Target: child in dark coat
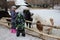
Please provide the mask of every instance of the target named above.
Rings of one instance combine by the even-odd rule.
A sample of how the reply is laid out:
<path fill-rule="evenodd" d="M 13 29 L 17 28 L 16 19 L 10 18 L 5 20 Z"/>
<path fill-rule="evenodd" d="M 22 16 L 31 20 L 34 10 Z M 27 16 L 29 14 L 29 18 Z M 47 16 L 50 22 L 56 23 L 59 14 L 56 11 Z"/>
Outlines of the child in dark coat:
<path fill-rule="evenodd" d="M 23 10 L 23 11 L 25 18 L 25 20 L 32 21 L 33 19 L 31 17 L 32 15 L 28 9 L 27 9 Z M 26 21 L 27 27 L 29 23 L 29 28 L 31 28 L 31 23 L 27 22 Z"/>
<path fill-rule="evenodd" d="M 23 37 L 24 35 L 25 37 L 25 26 L 24 28 L 25 24 L 25 20 L 23 15 L 21 14 L 23 13 L 18 13 L 16 19 L 16 25 L 17 29 L 16 36 L 19 37 L 21 32 Z"/>

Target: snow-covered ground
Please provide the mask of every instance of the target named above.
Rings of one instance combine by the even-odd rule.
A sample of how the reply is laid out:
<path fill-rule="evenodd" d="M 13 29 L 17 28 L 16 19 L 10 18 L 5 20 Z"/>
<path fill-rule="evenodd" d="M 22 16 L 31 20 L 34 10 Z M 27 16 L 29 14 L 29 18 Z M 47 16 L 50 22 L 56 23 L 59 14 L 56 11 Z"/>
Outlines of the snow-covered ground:
<path fill-rule="evenodd" d="M 19 36 L 21 37 L 16 37 L 16 34 L 12 34 L 9 29 L 5 28 L 4 26 L 0 26 L 0 40 L 41 40 L 41 39 L 34 37 L 31 36 L 26 34 L 26 37 L 25 37 Z"/>
<path fill-rule="evenodd" d="M 48 9 L 30 9 L 31 13 L 33 13 L 40 16 L 41 18 L 47 21 L 49 21 L 50 18 L 53 18 L 54 22 L 54 25 L 56 25 L 60 26 L 60 17 L 59 19 L 60 15 L 60 10 Z"/>
<path fill-rule="evenodd" d="M 32 35 L 27 35 L 27 33 L 25 37 L 19 36 L 20 37 L 16 37 L 16 32 L 15 34 L 11 33 L 9 29 L 4 26 L 1 26 L 0 24 L 0 40 L 43 40 L 41 39 L 36 37 L 30 36 Z M 55 30 L 52 32 L 57 34 L 52 34 L 54 35 L 58 34 L 60 36 L 58 33 L 60 32 Z M 56 40 L 58 39 L 50 38 L 45 39 L 48 40 Z M 27 29 L 27 31 L 28 31 L 28 30 Z M 55 31 L 56 31 L 56 32 L 55 33 Z M 35 34 L 35 33 L 34 32 L 34 34 Z"/>
<path fill-rule="evenodd" d="M 60 10 L 60 5 L 56 5 L 55 4 L 54 9 L 56 9 Z"/>

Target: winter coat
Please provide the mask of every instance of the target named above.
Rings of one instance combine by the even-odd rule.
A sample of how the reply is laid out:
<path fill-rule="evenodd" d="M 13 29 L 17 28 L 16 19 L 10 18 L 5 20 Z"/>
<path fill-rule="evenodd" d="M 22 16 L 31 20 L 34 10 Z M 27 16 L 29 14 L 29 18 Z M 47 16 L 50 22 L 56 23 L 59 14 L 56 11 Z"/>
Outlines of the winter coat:
<path fill-rule="evenodd" d="M 16 24 L 16 17 L 17 13 L 15 11 L 11 11 L 11 23 L 12 27 L 10 28 L 15 29 L 16 29 L 15 22 Z"/>
<path fill-rule="evenodd" d="M 16 17 L 17 13 L 15 11 L 11 11 L 11 22 L 15 22 Z"/>
<path fill-rule="evenodd" d="M 21 28 L 22 27 L 23 28 L 25 23 L 25 19 L 23 15 L 21 14 L 23 13 L 18 13 L 16 17 L 16 26 L 17 28 Z"/>
<path fill-rule="evenodd" d="M 31 12 L 30 14 L 29 10 L 24 10 L 23 12 L 25 17 L 25 21 L 26 20 L 32 21 L 33 19 L 31 17 Z"/>

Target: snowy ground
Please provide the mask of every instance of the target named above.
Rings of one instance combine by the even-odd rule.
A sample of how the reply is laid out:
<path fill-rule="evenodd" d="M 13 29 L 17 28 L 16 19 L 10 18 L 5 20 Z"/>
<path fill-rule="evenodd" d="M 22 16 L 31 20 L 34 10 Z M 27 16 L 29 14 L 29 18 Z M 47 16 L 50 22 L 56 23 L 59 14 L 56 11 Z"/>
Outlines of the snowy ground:
<path fill-rule="evenodd" d="M 47 21 L 49 21 L 50 18 L 53 18 L 54 20 L 54 25 L 56 25 L 60 26 L 60 17 L 59 19 L 60 15 L 60 10 L 50 9 L 30 9 L 31 13 L 33 13 L 40 16 L 41 18 Z"/>
<path fill-rule="evenodd" d="M 26 34 L 26 37 L 21 37 L 23 36 L 17 37 L 16 38 L 16 34 L 14 34 L 10 33 L 10 30 L 2 26 L 0 26 L 0 40 L 41 40 L 41 39 L 34 37 L 31 36 Z"/>
<path fill-rule="evenodd" d="M 26 37 L 21 37 L 23 36 L 17 37 L 16 38 L 16 34 L 14 34 L 10 33 L 10 30 L 4 26 L 1 26 L 0 24 L 0 40 L 43 40 L 36 37 L 31 36 L 26 34 Z M 60 36 L 60 32 L 59 34 L 60 31 L 58 31 L 60 30 L 56 31 L 56 29 L 52 31 L 53 33 L 53 35 Z M 46 37 L 46 40 L 56 40 L 58 39 L 50 38 Z M 34 34 L 35 34 L 35 33 L 34 32 Z"/>

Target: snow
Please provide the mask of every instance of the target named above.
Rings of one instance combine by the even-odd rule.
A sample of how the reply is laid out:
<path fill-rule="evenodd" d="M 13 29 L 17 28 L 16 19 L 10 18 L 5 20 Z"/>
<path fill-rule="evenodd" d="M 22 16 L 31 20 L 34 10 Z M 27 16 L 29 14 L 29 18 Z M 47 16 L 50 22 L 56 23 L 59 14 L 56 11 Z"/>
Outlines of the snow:
<path fill-rule="evenodd" d="M 26 37 L 21 37 L 23 36 L 17 37 L 16 36 L 16 32 L 15 34 L 11 33 L 9 29 L 5 28 L 4 26 L 0 26 L 0 40 L 41 40 L 41 39 L 34 37 L 31 36 L 26 34 Z"/>
<path fill-rule="evenodd" d="M 26 2 L 23 0 L 15 0 L 15 4 L 18 5 L 28 5 L 24 3 Z"/>
<path fill-rule="evenodd" d="M 50 18 L 53 18 L 54 19 L 54 23 L 56 24 L 53 25 L 60 25 L 60 17 L 59 19 L 60 15 L 60 10 L 56 10 L 50 9 L 52 10 L 48 9 L 31 9 L 30 11 L 35 14 L 38 15 L 43 19 L 47 21 L 49 21 Z"/>
<path fill-rule="evenodd" d="M 25 38 L 24 36 L 23 38 L 22 36 L 16 37 L 16 32 L 15 34 L 11 33 L 9 29 L 4 26 L 1 26 L 0 24 L 0 40 L 43 40 L 36 37 L 31 36 L 26 34 Z M 60 32 L 59 34 L 60 31 L 55 29 L 54 31 L 53 29 L 53 35 L 60 36 Z M 56 40 L 58 39 L 50 38 L 45 39 L 48 40 Z M 27 31 L 28 31 L 28 30 L 27 29 Z"/>
<path fill-rule="evenodd" d="M 21 6 L 15 10 L 17 11 L 15 12 L 23 12 L 24 9 L 29 9 L 29 8 L 25 6 Z"/>
<path fill-rule="evenodd" d="M 59 10 L 60 10 L 60 5 L 56 5 L 55 4 L 54 9 Z"/>

